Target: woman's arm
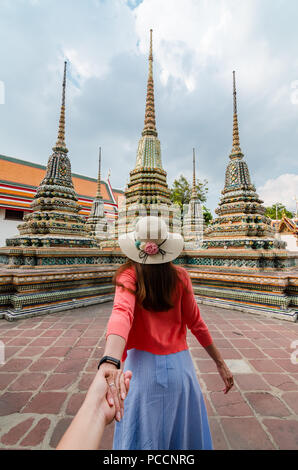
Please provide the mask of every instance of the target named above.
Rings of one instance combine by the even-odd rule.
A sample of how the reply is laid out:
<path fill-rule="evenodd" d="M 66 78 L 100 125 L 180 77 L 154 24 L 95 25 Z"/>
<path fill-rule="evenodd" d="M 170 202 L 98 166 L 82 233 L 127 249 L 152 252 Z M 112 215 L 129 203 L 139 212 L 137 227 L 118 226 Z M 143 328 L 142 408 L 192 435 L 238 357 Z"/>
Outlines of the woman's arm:
<path fill-rule="evenodd" d="M 204 348 L 212 344 L 213 341 L 207 326 L 202 317 L 201 316 L 199 308 L 195 299 L 192 285 L 191 280 L 189 275 L 185 270 L 185 281 L 184 279 L 185 286 L 184 290 L 182 294 L 181 305 L 182 315 L 185 322 L 190 330 Z"/>
<path fill-rule="evenodd" d="M 103 356 L 111 356 L 117 359 L 121 360 L 123 353 L 125 347 L 126 341 L 123 337 L 115 334 L 109 334 L 109 336 L 107 336 L 105 348 Z M 107 363 L 102 364 L 103 365 Z"/>
<path fill-rule="evenodd" d="M 211 358 L 215 361 L 218 371 L 222 378 L 226 386 L 223 392 L 227 393 L 233 385 L 233 376 L 224 361 L 220 353 L 216 347 L 211 336 L 207 326 L 201 316 L 199 308 L 195 299 L 191 280 L 187 272 L 186 287 L 182 295 L 182 299 L 181 303 L 182 309 L 182 313 L 186 321 L 188 327 L 195 336 L 199 342 L 205 349 Z"/>
<path fill-rule="evenodd" d="M 135 273 L 133 269 L 127 269 L 118 276 L 117 282 L 121 284 L 116 286 L 113 308 L 107 327 L 105 348 L 103 356 L 111 356 L 121 361 L 130 330 L 133 322 L 135 303 Z M 123 392 L 123 383 L 121 388 L 121 382 L 123 376 L 119 375 L 117 368 L 112 364 L 108 363 L 104 363 L 100 366 L 100 370 L 109 371 L 114 374 L 111 382 L 115 384 L 109 387 L 107 397 L 110 404 L 115 404 L 116 410 L 116 418 L 119 422 L 123 414 L 123 397 L 121 396 Z"/>
<path fill-rule="evenodd" d="M 116 285 L 114 301 L 112 312 L 107 325 L 106 338 L 110 335 L 116 335 L 122 337 L 126 343 L 133 322 L 136 298 L 135 294 L 136 284 L 135 286 L 136 279 L 134 269 L 127 269 L 118 276 L 117 281 L 120 285 Z M 114 352 L 113 348 L 115 345 L 114 341 L 105 346 L 108 347 L 109 352 Z M 115 354 L 119 351 L 115 350 Z M 118 347 L 117 343 L 115 347 Z"/>
<path fill-rule="evenodd" d="M 225 363 L 220 353 L 214 344 L 214 342 L 212 342 L 212 344 L 206 347 L 205 348 L 205 349 L 209 355 L 214 361 L 217 367 L 218 371 L 224 382 L 226 387 L 224 390 L 225 395 L 231 389 L 234 383 L 233 378 L 233 376 L 231 372 Z"/>
<path fill-rule="evenodd" d="M 99 370 L 110 374 L 111 378 L 110 382 L 115 383 L 115 386 L 108 387 L 107 395 L 107 399 L 110 405 L 115 405 L 116 411 L 116 418 L 119 422 L 123 416 L 124 412 L 124 405 L 123 401 L 126 395 L 123 386 L 124 385 L 123 378 L 123 374 L 121 375 L 118 370 L 116 366 L 110 363 L 102 363 Z M 103 356 L 111 356 L 117 359 L 121 360 L 125 346 L 126 342 L 124 338 L 118 335 L 110 334 L 107 338 L 104 352 Z"/>
<path fill-rule="evenodd" d="M 112 312 L 107 326 L 105 350 L 103 355 L 111 356 L 121 361 L 133 320 L 136 299 L 135 295 L 136 285 L 135 269 L 127 269 L 118 276 Z M 121 403 L 121 385 L 117 372 L 117 367 L 109 363 L 103 363 L 100 368 L 102 370 L 114 371 L 114 380 L 115 385 L 108 389 L 108 399 L 110 403 L 115 403 L 116 411 L 116 419 L 120 420 L 123 413 L 123 403 Z"/>

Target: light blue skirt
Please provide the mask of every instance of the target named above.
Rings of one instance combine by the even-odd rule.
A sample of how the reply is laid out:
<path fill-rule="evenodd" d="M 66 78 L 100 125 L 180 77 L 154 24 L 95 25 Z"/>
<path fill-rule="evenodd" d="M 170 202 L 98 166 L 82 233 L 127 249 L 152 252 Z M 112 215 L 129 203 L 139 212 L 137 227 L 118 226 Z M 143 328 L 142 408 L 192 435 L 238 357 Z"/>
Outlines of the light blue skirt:
<path fill-rule="evenodd" d="M 124 418 L 119 422 L 115 422 L 115 428 L 113 446 L 114 450 L 212 450 L 212 442 L 205 403 L 197 377 L 189 350 L 185 350 L 167 355 L 157 355 L 131 348 L 128 352 L 124 370 L 131 370 L 133 374 L 128 395 L 124 404 Z"/>

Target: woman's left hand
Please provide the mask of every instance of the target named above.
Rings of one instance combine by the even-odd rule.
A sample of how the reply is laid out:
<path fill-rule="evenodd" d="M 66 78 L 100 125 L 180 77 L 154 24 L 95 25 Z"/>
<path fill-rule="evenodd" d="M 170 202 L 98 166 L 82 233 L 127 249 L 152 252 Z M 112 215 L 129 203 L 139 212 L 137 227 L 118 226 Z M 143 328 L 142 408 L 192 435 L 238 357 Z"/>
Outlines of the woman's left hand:
<path fill-rule="evenodd" d="M 225 363 L 226 362 L 221 362 L 223 363 L 217 364 L 217 368 L 219 373 L 223 380 L 226 386 L 227 387 L 223 390 L 225 394 L 233 387 L 234 383 L 233 375 L 232 374 L 230 370 Z"/>

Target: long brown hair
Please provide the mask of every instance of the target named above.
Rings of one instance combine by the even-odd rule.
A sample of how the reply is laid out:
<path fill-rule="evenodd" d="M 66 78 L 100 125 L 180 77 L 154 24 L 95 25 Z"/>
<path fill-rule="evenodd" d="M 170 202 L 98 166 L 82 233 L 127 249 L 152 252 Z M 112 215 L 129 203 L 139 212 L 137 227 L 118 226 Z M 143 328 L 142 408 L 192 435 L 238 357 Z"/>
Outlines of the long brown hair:
<path fill-rule="evenodd" d="M 125 286 L 117 281 L 119 274 L 120 274 L 129 267 L 133 266 L 136 273 L 136 291 L 128 290 L 136 295 L 138 303 L 143 306 L 146 310 L 157 311 L 166 311 L 174 306 L 175 296 L 175 289 L 179 280 L 180 280 L 178 271 L 172 262 L 157 264 L 142 264 L 129 260 L 118 268 L 114 276 L 113 281 L 115 285 L 124 287 Z"/>

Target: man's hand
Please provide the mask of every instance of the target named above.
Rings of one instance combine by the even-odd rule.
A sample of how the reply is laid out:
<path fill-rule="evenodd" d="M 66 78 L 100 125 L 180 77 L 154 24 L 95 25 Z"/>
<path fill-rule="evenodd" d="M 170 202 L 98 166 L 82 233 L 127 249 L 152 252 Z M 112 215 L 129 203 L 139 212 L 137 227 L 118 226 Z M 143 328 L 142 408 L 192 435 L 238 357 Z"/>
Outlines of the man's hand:
<path fill-rule="evenodd" d="M 94 450 L 99 449 L 102 436 L 106 425 L 111 423 L 115 416 L 116 409 L 115 405 L 110 405 L 107 400 L 107 394 L 109 387 L 107 382 L 115 375 L 103 369 L 97 372 L 89 388 L 84 401 L 75 416 L 70 425 L 60 440 L 56 448 L 59 450 Z M 124 374 L 121 370 L 117 373 L 124 375 L 124 381 L 126 389 L 126 396 L 129 389 L 130 380 L 133 373 L 129 371 Z"/>

